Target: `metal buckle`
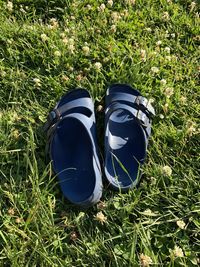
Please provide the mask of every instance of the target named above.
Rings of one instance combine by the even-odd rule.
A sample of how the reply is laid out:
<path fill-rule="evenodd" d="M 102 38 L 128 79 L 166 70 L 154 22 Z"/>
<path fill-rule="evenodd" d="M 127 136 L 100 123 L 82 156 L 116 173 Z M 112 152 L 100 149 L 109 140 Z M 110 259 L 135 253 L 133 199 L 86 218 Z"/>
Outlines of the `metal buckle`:
<path fill-rule="evenodd" d="M 149 100 L 148 101 L 145 97 L 139 96 L 138 95 L 135 101 L 136 104 L 141 106 L 141 110 L 142 109 L 149 113 L 150 116 L 155 116 L 155 111 Z"/>
<path fill-rule="evenodd" d="M 140 105 L 140 95 L 138 95 L 137 97 L 136 95 L 135 103 L 138 105 Z"/>
<path fill-rule="evenodd" d="M 61 115 L 58 109 L 55 109 L 53 110 L 49 113 L 48 120 L 51 124 L 53 124 L 59 120 L 61 116 Z"/>
<path fill-rule="evenodd" d="M 138 110 L 137 115 L 136 116 L 139 121 L 143 127 L 147 128 L 148 125 L 145 123 L 147 123 L 146 119 L 148 119 L 148 118 L 142 110 Z"/>
<path fill-rule="evenodd" d="M 43 128 L 44 132 L 48 132 L 48 131 L 50 128 L 51 127 L 60 119 L 60 115 L 57 109 L 56 109 L 52 111 L 48 114 L 47 119 L 47 121 L 44 126 Z"/>
<path fill-rule="evenodd" d="M 57 119 L 58 118 L 57 114 L 54 110 L 50 112 L 48 117 L 48 121 L 51 123 L 54 123 Z"/>

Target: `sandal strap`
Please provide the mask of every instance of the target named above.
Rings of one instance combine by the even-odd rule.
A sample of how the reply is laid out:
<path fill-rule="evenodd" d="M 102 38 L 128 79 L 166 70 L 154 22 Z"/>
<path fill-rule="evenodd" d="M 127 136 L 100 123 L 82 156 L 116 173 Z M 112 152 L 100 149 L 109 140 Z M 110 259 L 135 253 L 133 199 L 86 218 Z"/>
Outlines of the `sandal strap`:
<path fill-rule="evenodd" d="M 106 116 L 106 120 L 107 122 L 109 118 L 112 113 L 117 110 L 121 109 L 129 111 L 137 120 L 138 122 L 143 128 L 144 129 L 147 136 L 150 136 L 151 122 L 151 120 L 147 114 L 140 109 L 132 107 L 126 104 L 124 104 L 117 102 L 112 102 L 108 107 L 105 112 Z"/>
<path fill-rule="evenodd" d="M 124 101 L 131 104 L 134 104 L 140 108 L 140 109 L 145 111 L 145 112 L 149 113 L 150 116 L 155 116 L 155 111 L 153 107 L 148 99 L 140 95 L 138 96 L 126 93 L 122 93 L 118 92 L 116 93 L 112 92 L 114 93 L 110 93 L 106 98 L 107 103 L 112 103 L 118 101 Z"/>
<path fill-rule="evenodd" d="M 93 111 L 93 103 L 91 98 L 87 97 L 83 97 L 83 98 L 73 100 L 64 104 L 60 106 L 59 107 L 59 102 L 57 105 L 48 115 L 47 117 L 47 121 L 44 126 L 44 131 L 47 132 L 51 126 L 55 125 L 59 120 L 67 114 L 67 112 L 73 109 L 78 108 L 85 108 L 90 111 L 91 115 Z"/>

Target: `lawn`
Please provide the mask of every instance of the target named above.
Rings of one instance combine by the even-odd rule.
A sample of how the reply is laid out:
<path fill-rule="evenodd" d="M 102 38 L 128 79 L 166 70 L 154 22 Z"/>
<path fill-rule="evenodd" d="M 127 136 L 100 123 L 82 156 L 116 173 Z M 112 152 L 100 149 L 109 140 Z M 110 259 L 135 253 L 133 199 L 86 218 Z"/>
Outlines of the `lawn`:
<path fill-rule="evenodd" d="M 27 266 L 96 266 L 104 267 L 113 266 L 200 266 L 200 219 L 199 140 L 200 89 L 198 77 L 200 72 L 199 61 L 200 24 L 198 1 L 182 0 L 115 0 L 111 1 L 79 0 L 54 0 L 50 1 L 34 0 L 20 0 L 6 1 L 0 0 L 0 195 L 0 266 L 22 267 Z M 62 195 L 56 178 L 52 172 L 51 166 L 45 159 L 45 149 L 46 137 L 43 131 L 43 126 L 48 113 L 63 94 L 77 87 L 83 87 L 89 90 L 95 102 L 98 127 L 98 140 L 103 162 L 104 108 L 104 98 L 106 89 L 110 83 L 129 83 L 152 101 L 156 111 L 156 115 L 153 121 L 153 131 L 148 150 L 148 155 L 140 184 L 136 189 L 124 194 L 112 191 L 105 181 L 102 200 L 99 204 L 86 210 L 82 210 L 69 203 Z"/>

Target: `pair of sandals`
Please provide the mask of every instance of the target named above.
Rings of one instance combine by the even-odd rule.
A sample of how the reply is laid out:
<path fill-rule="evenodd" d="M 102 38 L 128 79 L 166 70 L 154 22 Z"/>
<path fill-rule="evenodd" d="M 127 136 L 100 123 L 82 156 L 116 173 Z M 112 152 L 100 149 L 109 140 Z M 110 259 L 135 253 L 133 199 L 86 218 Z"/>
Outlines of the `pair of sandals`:
<path fill-rule="evenodd" d="M 102 195 L 102 176 L 96 136 L 96 124 L 94 108 L 94 104 L 87 90 L 83 89 L 75 89 L 62 97 L 53 110 L 49 113 L 45 127 L 48 136 L 47 147 L 47 152 L 52 162 L 53 169 L 58 178 L 64 196 L 71 202 L 77 205 L 87 207 L 92 205 L 98 202 Z M 113 188 L 123 192 L 133 188 L 138 183 L 140 174 L 140 165 L 143 164 L 146 154 L 149 137 L 151 133 L 151 127 L 152 117 L 155 113 L 154 109 L 149 101 L 140 94 L 140 92 L 125 84 L 113 84 L 107 89 L 106 96 L 105 121 L 105 161 L 104 165 L 105 175 L 109 183 Z"/>

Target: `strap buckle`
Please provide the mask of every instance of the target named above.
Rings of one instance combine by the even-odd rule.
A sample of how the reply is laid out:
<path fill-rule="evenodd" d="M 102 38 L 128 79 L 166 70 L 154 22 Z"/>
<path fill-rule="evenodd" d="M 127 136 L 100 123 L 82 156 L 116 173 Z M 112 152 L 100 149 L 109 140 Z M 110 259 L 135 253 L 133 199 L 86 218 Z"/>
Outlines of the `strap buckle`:
<path fill-rule="evenodd" d="M 57 109 L 55 109 L 53 110 L 49 113 L 47 117 L 47 121 L 44 126 L 44 130 L 45 132 L 48 131 L 49 128 L 53 125 L 60 119 L 60 115 Z"/>
<path fill-rule="evenodd" d="M 52 124 L 54 124 L 54 122 L 56 122 L 59 116 L 58 115 L 56 111 L 54 110 L 50 112 L 47 118 L 47 121 Z"/>
<path fill-rule="evenodd" d="M 153 115 L 151 116 L 155 116 L 155 111 L 149 100 L 148 100 L 144 97 L 140 95 L 138 97 L 137 95 L 135 102 L 138 106 L 142 106 L 143 108 L 144 109 L 148 112 L 150 116 Z"/>
<path fill-rule="evenodd" d="M 140 95 L 137 95 L 135 101 L 135 102 L 139 107 L 141 100 L 140 99 Z"/>
<path fill-rule="evenodd" d="M 147 128 L 149 124 L 150 120 L 149 119 L 146 115 L 142 110 L 138 110 L 136 116 L 137 118 L 140 122 L 144 128 Z"/>

